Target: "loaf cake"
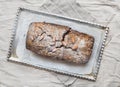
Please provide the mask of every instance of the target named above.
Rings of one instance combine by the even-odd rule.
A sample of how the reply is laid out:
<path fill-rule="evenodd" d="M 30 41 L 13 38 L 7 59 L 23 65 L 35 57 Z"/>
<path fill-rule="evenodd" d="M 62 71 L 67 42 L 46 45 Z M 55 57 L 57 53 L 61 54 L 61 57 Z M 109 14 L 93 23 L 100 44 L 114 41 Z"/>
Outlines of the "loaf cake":
<path fill-rule="evenodd" d="M 81 64 L 87 63 L 89 60 L 92 52 L 94 41 L 94 37 L 84 33 L 80 32 L 77 31 L 70 28 L 71 27 L 56 24 L 43 22 L 34 22 L 30 24 L 27 34 L 26 41 L 26 48 L 39 55 L 48 57 L 50 59 L 55 59 L 62 60 L 74 63 Z"/>

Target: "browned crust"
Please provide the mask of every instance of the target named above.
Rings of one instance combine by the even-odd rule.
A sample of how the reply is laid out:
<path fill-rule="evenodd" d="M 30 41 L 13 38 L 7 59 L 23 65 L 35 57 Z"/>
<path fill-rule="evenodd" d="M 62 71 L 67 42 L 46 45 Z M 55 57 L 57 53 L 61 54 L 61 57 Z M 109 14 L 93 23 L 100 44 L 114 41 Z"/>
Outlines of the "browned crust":
<path fill-rule="evenodd" d="M 44 56 L 48 56 L 50 58 L 61 59 L 67 61 L 81 64 L 83 63 L 87 63 L 89 60 L 91 55 L 94 42 L 94 38 L 91 36 L 87 34 L 83 33 L 73 30 L 70 28 L 66 26 L 54 24 L 52 23 L 38 22 L 34 22 L 30 24 L 29 29 L 27 33 L 26 44 L 26 48 L 40 55 Z"/>

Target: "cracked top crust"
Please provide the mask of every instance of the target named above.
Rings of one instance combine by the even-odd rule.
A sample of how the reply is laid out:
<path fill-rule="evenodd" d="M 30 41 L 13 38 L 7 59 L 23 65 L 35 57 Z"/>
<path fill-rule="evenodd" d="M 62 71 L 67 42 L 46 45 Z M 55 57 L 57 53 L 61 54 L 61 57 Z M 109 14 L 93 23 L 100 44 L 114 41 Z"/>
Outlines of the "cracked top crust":
<path fill-rule="evenodd" d="M 49 58 L 60 59 L 70 62 L 79 63 L 77 64 L 87 63 L 89 60 L 91 55 L 94 42 L 94 38 L 91 36 L 77 31 L 73 30 L 70 28 L 66 26 L 49 23 L 41 22 L 34 22 L 30 24 L 29 29 L 27 34 L 26 43 L 26 48 L 30 50 L 39 55 L 46 56 Z"/>

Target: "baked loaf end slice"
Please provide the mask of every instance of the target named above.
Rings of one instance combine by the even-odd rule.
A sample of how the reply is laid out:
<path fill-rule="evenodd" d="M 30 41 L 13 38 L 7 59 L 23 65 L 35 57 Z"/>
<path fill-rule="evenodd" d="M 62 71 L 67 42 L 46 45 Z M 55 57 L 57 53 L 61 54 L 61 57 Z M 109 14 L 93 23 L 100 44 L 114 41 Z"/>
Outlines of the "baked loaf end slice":
<path fill-rule="evenodd" d="M 30 24 L 29 29 L 27 33 L 26 44 L 26 48 L 30 50 L 39 55 L 46 56 L 49 58 L 52 58 L 64 60 L 70 62 L 72 62 L 80 64 L 87 63 L 89 60 L 91 55 L 94 42 L 94 38 L 91 36 L 77 31 L 73 30 L 70 28 L 66 26 L 49 23 L 41 22 L 34 22 Z"/>

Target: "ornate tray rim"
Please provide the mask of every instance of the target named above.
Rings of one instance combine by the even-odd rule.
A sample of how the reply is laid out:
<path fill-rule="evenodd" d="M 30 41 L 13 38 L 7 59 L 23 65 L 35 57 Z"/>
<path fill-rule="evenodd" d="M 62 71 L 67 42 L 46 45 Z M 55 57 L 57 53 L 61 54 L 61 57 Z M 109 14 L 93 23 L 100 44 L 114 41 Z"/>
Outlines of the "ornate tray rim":
<path fill-rule="evenodd" d="M 9 48 L 7 56 L 7 60 L 13 62 L 22 64 L 30 66 L 37 68 L 40 68 L 46 70 L 53 71 L 59 73 L 68 75 L 77 77 L 93 81 L 96 81 L 100 66 L 100 64 L 102 57 L 105 46 L 105 43 L 108 35 L 109 29 L 109 27 L 106 27 L 106 26 L 95 23 L 82 20 L 74 19 L 76 18 L 71 18 L 64 16 L 59 15 L 57 14 L 49 13 L 41 11 L 39 11 L 31 10 L 27 8 L 23 8 L 19 7 L 16 15 L 15 24 L 13 28 L 13 31 L 11 39 Z M 105 29 L 105 33 L 103 42 L 100 50 L 99 57 L 97 59 L 97 63 L 95 67 L 95 73 L 92 73 L 91 75 L 89 74 L 87 75 L 85 74 L 86 75 L 82 74 L 81 75 L 73 74 L 69 73 L 64 71 L 65 72 L 55 69 L 47 68 L 40 66 L 40 67 L 32 65 L 27 63 L 21 62 L 14 60 L 10 59 L 12 46 L 13 44 L 14 39 L 16 35 L 16 29 L 19 17 L 21 11 L 23 11 L 24 10 L 29 11 L 35 13 L 39 13 L 46 14 L 58 17 L 63 18 L 70 20 L 79 22 L 89 24 L 94 26 L 101 27 L 103 29 Z"/>

